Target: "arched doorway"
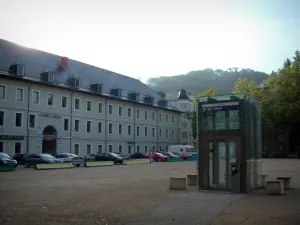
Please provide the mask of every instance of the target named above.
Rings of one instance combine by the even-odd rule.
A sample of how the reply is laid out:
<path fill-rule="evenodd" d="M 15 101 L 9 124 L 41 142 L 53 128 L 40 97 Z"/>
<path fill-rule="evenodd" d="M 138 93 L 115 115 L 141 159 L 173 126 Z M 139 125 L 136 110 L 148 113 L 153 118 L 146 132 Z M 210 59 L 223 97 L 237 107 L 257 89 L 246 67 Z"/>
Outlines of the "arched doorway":
<path fill-rule="evenodd" d="M 52 126 L 48 126 L 44 128 L 43 133 L 43 139 L 42 152 L 48 154 L 55 155 L 56 153 L 57 138 L 57 134 L 56 129 Z"/>

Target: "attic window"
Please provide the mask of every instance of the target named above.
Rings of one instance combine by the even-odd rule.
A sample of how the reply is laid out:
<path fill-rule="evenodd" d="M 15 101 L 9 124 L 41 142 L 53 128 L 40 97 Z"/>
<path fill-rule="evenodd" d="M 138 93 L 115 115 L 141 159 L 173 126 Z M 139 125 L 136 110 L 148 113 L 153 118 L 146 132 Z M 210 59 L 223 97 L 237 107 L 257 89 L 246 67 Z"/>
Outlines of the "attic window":
<path fill-rule="evenodd" d="M 102 93 L 102 84 L 97 83 L 95 84 L 91 84 L 90 86 L 90 90 L 97 93 Z"/>
<path fill-rule="evenodd" d="M 145 96 L 144 98 L 144 102 L 149 104 L 153 104 L 154 102 L 154 97 L 150 96 Z"/>
<path fill-rule="evenodd" d="M 25 66 L 23 64 L 15 63 L 17 64 L 12 64 L 10 65 L 8 70 L 9 74 L 15 75 L 18 76 L 24 76 L 25 74 Z"/>
<path fill-rule="evenodd" d="M 131 93 L 129 93 L 128 96 L 129 99 L 134 101 L 138 101 L 139 99 L 139 93 L 133 92 Z"/>
<path fill-rule="evenodd" d="M 117 97 L 121 97 L 122 93 L 122 89 L 116 88 L 112 89 L 111 88 L 110 94 Z"/>
<path fill-rule="evenodd" d="M 166 107 L 168 102 L 166 101 L 168 100 L 160 100 L 159 102 L 158 100 L 158 105 L 164 107 Z"/>
<path fill-rule="evenodd" d="M 67 81 L 67 85 L 74 88 L 79 88 L 80 84 L 80 81 L 77 77 L 73 76 L 71 77 L 69 77 Z"/>

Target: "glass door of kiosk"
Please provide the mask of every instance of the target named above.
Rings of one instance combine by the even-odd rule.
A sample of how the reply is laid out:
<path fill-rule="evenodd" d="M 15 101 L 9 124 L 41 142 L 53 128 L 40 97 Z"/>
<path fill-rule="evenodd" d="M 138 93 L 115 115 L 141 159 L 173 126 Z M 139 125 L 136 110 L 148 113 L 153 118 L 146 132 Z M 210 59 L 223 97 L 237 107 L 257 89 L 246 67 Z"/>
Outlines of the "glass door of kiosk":
<path fill-rule="evenodd" d="M 209 155 L 209 187 L 212 189 L 224 190 L 228 190 L 231 188 L 232 180 L 232 176 L 234 172 L 236 163 L 236 144 L 234 141 L 224 140 L 220 139 L 220 140 L 216 139 L 218 140 L 208 141 Z"/>

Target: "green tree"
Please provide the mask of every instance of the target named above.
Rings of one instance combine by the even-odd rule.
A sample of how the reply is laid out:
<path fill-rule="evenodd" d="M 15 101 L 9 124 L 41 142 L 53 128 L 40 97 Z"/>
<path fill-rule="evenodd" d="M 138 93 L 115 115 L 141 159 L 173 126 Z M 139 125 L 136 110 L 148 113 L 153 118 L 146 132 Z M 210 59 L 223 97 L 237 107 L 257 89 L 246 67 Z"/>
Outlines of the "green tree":
<path fill-rule="evenodd" d="M 192 133 L 194 140 L 196 139 L 197 135 L 197 121 L 196 112 L 195 110 L 191 112 L 186 112 L 186 116 L 190 123 L 192 128 Z M 202 97 L 209 97 L 216 96 L 217 94 L 217 90 L 215 88 L 211 88 L 195 96 L 194 100 L 194 109 L 196 109 L 197 105 L 198 99 Z"/>

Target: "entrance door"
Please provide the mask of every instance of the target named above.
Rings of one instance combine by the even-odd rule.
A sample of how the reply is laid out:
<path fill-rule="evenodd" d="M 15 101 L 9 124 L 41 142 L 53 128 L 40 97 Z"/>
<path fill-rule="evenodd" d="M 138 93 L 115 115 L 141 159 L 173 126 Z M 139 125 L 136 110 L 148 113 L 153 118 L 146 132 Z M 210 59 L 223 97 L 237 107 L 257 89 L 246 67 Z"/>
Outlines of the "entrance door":
<path fill-rule="evenodd" d="M 56 155 L 57 136 L 57 134 L 56 129 L 52 126 L 46 126 L 43 132 L 43 139 L 42 152 L 47 154 Z"/>
<path fill-rule="evenodd" d="M 218 139 L 216 140 L 208 141 L 209 153 L 209 187 L 213 189 L 223 190 L 227 190 L 231 189 L 232 185 L 232 165 L 236 163 L 236 141 Z"/>

